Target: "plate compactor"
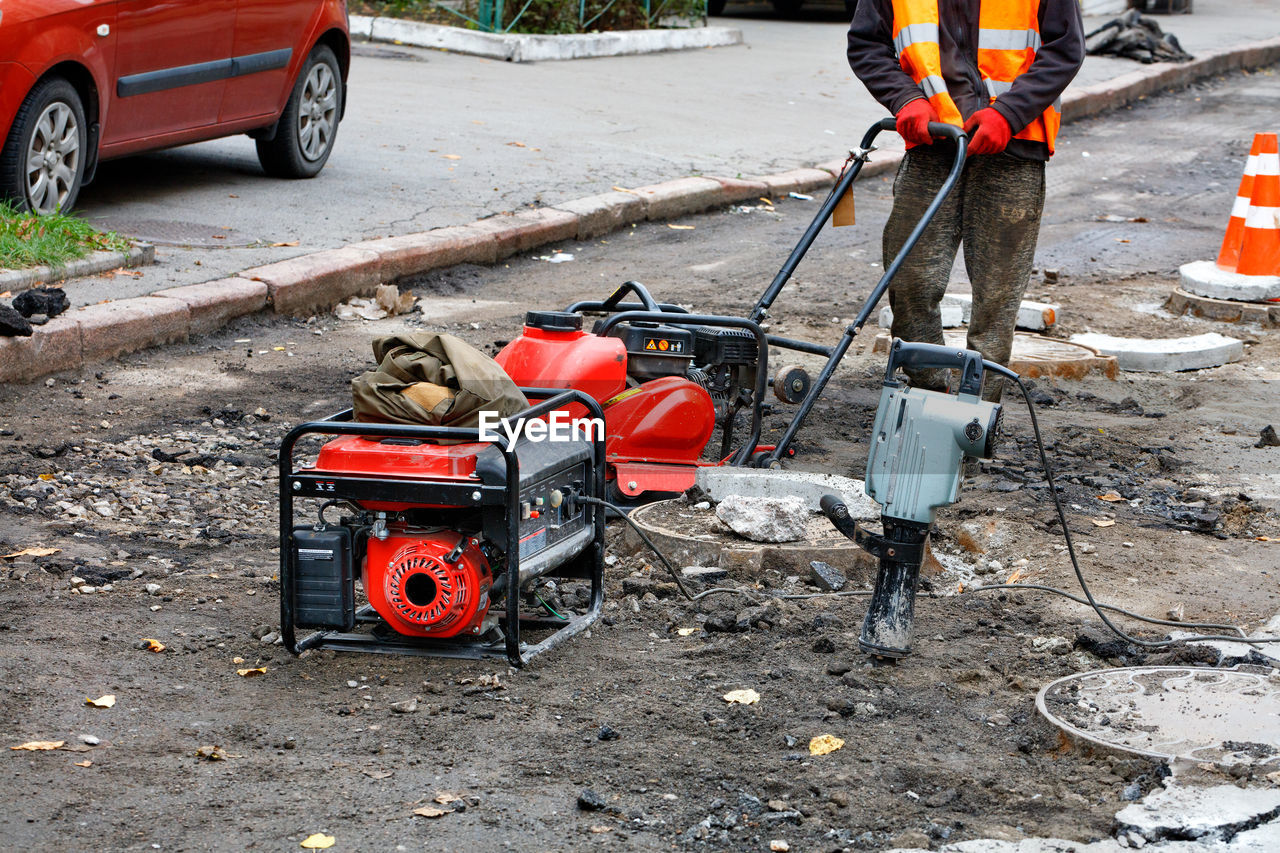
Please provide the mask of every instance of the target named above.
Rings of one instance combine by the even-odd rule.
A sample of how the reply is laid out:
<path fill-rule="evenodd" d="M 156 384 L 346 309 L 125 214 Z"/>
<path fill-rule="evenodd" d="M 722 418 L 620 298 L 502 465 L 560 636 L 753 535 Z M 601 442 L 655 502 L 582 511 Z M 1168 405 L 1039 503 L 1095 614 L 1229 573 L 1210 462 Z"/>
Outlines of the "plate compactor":
<path fill-rule="evenodd" d="M 893 118 L 873 124 L 850 157 L 844 173 L 769 286 L 746 317 L 694 314 L 679 305 L 657 302 L 640 282 L 628 282 L 603 301 L 578 301 L 562 311 L 529 311 L 521 334 L 498 353 L 495 359 L 518 385 L 576 389 L 592 396 L 605 410 L 608 493 L 616 502 L 631 503 L 682 493 L 694 485 L 697 467 L 716 464 L 776 468 L 791 454 L 791 442 L 862 327 L 867 322 L 904 261 L 959 178 L 964 166 L 967 141 L 959 127 L 932 122 L 928 127 L 935 136 L 955 140 L 955 157 L 950 174 L 895 258 L 886 269 L 839 341 L 830 347 L 768 334 L 764 326 L 773 304 L 869 158 L 877 134 L 895 127 Z M 760 445 L 762 409 L 769 384 L 780 401 L 799 405 L 777 445 Z M 825 357 L 827 361 L 814 381 L 800 367 L 785 367 L 770 378 L 769 346 Z M 750 425 L 745 439 L 734 449 L 734 425 L 743 409 L 750 411 Z M 721 427 L 722 443 L 714 458 L 703 459 L 715 427 Z M 602 314 L 589 332 L 583 329 L 583 314 Z"/>
<path fill-rule="evenodd" d="M 563 311 L 530 311 L 522 333 L 499 352 L 495 359 L 534 404 L 511 420 L 515 424 L 566 414 L 600 419 L 606 429 L 563 442 L 489 437 L 472 428 L 354 423 L 351 410 L 294 428 L 284 439 L 279 455 L 281 621 L 283 641 L 293 653 L 318 648 L 465 657 L 504 655 L 514 667 L 585 629 L 600 616 L 605 498 L 636 503 L 693 487 L 698 466 L 720 464 L 779 468 L 798 429 L 907 256 L 961 175 L 967 139 L 954 125 L 930 124 L 932 134 L 956 141 L 953 170 L 837 345 L 830 347 L 765 334 L 769 309 L 861 170 L 880 131 L 894 129 L 893 118 L 873 125 L 797 245 L 747 318 L 694 314 L 677 305 L 657 302 L 643 285 L 629 281 L 602 302 L 577 302 Z M 771 381 L 779 399 L 800 405 L 776 447 L 759 445 L 770 346 L 827 357 L 815 382 L 797 367 L 780 371 Z M 581 613 L 570 617 L 522 615 L 521 600 L 535 595 L 543 576 L 588 581 L 592 592 Z M 296 465 L 297 444 L 310 436 L 332 436 L 310 464 Z M 747 438 L 733 450 L 734 423 L 744 407 L 751 411 Z M 724 435 L 718 456 L 702 459 L 717 424 Z M 297 523 L 295 506 L 311 504 L 313 522 Z M 604 314 L 589 333 L 582 328 L 584 313 Z M 334 523 L 325 513 L 337 505 L 351 512 Z M 521 639 L 526 629 L 542 637 L 534 644 Z M 368 604 L 358 604 L 357 580 Z"/>

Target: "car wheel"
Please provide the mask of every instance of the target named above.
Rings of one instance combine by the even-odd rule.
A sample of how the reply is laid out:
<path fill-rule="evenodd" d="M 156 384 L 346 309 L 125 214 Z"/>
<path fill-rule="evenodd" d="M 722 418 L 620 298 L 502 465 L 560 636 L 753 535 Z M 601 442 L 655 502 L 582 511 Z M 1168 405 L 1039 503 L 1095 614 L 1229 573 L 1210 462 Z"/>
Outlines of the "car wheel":
<path fill-rule="evenodd" d="M 797 14 L 803 4 L 803 0 L 772 0 L 772 4 L 774 9 L 777 14 L 785 16 L 793 16 Z"/>
<path fill-rule="evenodd" d="M 338 127 L 345 92 L 339 65 L 333 52 L 328 46 L 319 45 L 311 53 L 299 74 L 290 97 L 279 120 L 274 137 L 268 140 L 258 140 L 256 144 L 260 163 L 269 175 L 288 178 L 310 178 L 319 173 L 330 155 Z"/>
<path fill-rule="evenodd" d="M 718 16 L 722 15 L 726 4 L 726 0 L 707 0 L 707 12 L 708 16 Z"/>
<path fill-rule="evenodd" d="M 75 88 L 65 79 L 54 77 L 39 81 L 24 101 L 15 117 L 0 159 L 0 193 L 20 210 L 44 214 L 70 210 L 76 201 L 84 174 L 87 128 L 82 102 Z"/>

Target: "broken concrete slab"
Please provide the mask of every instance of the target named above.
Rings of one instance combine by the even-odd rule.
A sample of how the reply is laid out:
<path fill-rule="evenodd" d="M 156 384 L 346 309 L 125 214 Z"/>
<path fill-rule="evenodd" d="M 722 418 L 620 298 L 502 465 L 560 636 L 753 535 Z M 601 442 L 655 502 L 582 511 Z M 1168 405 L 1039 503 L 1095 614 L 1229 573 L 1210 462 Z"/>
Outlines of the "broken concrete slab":
<path fill-rule="evenodd" d="M 814 560 L 810 562 L 810 580 L 812 584 L 826 591 L 836 592 L 844 588 L 847 583 L 847 578 L 840 570 L 823 561 Z"/>
<path fill-rule="evenodd" d="M 959 302 L 950 299 L 948 294 L 939 305 L 942 328 L 957 328 L 965 325 L 968 321 L 968 316 L 963 305 Z M 893 320 L 893 313 L 891 308 L 886 305 L 881 309 L 878 319 L 878 326 L 886 329 L 891 328 Z"/>
<path fill-rule="evenodd" d="M 880 506 L 865 494 L 863 481 L 836 475 L 799 471 L 768 471 L 757 469 L 722 467 L 704 467 L 697 470 L 695 484 L 713 501 L 719 502 L 731 495 L 766 497 L 796 496 L 802 498 L 810 512 L 820 512 L 820 500 L 826 494 L 836 494 L 842 497 L 852 517 L 857 520 L 871 520 L 880 518 Z"/>
<path fill-rule="evenodd" d="M 1182 289 L 1190 293 L 1216 299 L 1259 302 L 1280 298 L 1280 276 L 1248 276 L 1221 269 L 1213 261 L 1198 261 L 1182 265 L 1179 269 Z"/>
<path fill-rule="evenodd" d="M 795 496 L 763 497 L 728 495 L 716 507 L 716 516 L 739 535 L 756 542 L 779 543 L 792 542 L 802 539 L 807 532 L 810 510 L 803 499 Z"/>
<path fill-rule="evenodd" d="M 1239 833 L 1280 817 L 1280 788 L 1254 789 L 1223 785 L 1205 788 L 1189 787 L 1167 783 L 1167 787 L 1150 793 L 1143 801 L 1126 807 L 1117 814 L 1116 820 L 1121 829 L 1137 833 L 1149 842 L 1195 839 L 1199 840 L 1230 841 Z"/>
<path fill-rule="evenodd" d="M 1105 355 L 1115 355 L 1121 370 L 1156 372 L 1171 372 L 1211 368 L 1243 359 L 1243 341 L 1214 333 L 1178 338 L 1127 338 L 1095 333 L 1073 334 L 1070 342 L 1090 347 Z"/>

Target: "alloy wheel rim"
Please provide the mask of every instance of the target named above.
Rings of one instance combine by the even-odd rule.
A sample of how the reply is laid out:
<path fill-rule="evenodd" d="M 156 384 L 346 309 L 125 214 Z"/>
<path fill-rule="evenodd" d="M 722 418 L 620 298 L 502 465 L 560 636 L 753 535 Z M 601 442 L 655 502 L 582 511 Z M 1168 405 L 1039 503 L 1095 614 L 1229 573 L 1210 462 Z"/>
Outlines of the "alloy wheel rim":
<path fill-rule="evenodd" d="M 80 161 L 79 125 L 73 110 L 66 102 L 58 101 L 48 105 L 40 115 L 31 138 L 26 159 L 26 194 L 29 206 L 35 213 L 44 214 L 52 213 L 64 208 L 74 188 Z"/>
<path fill-rule="evenodd" d="M 336 123 L 337 95 L 337 84 L 335 75 L 327 64 L 319 63 L 310 70 L 304 83 L 298 115 L 298 139 L 301 153 L 308 161 L 315 161 L 321 158 L 328 149 Z"/>

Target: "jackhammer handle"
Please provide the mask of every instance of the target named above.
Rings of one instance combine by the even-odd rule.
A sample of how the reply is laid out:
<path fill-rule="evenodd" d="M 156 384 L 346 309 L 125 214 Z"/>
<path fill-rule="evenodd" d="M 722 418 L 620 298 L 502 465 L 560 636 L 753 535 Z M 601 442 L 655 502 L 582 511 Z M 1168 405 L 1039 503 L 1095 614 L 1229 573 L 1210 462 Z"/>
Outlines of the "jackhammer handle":
<path fill-rule="evenodd" d="M 960 393 L 980 394 L 983 375 L 983 360 L 980 354 L 974 351 L 942 345 L 905 341 L 896 338 L 892 341 L 885 377 L 886 382 L 892 381 L 894 373 L 898 367 L 917 369 L 957 369 L 961 371 L 961 381 L 959 387 Z"/>
<path fill-rule="evenodd" d="M 856 523 L 849 514 L 847 506 L 840 497 L 832 494 L 826 494 L 820 500 L 820 507 L 825 516 L 829 519 L 839 532 L 851 540 L 855 540 Z"/>

